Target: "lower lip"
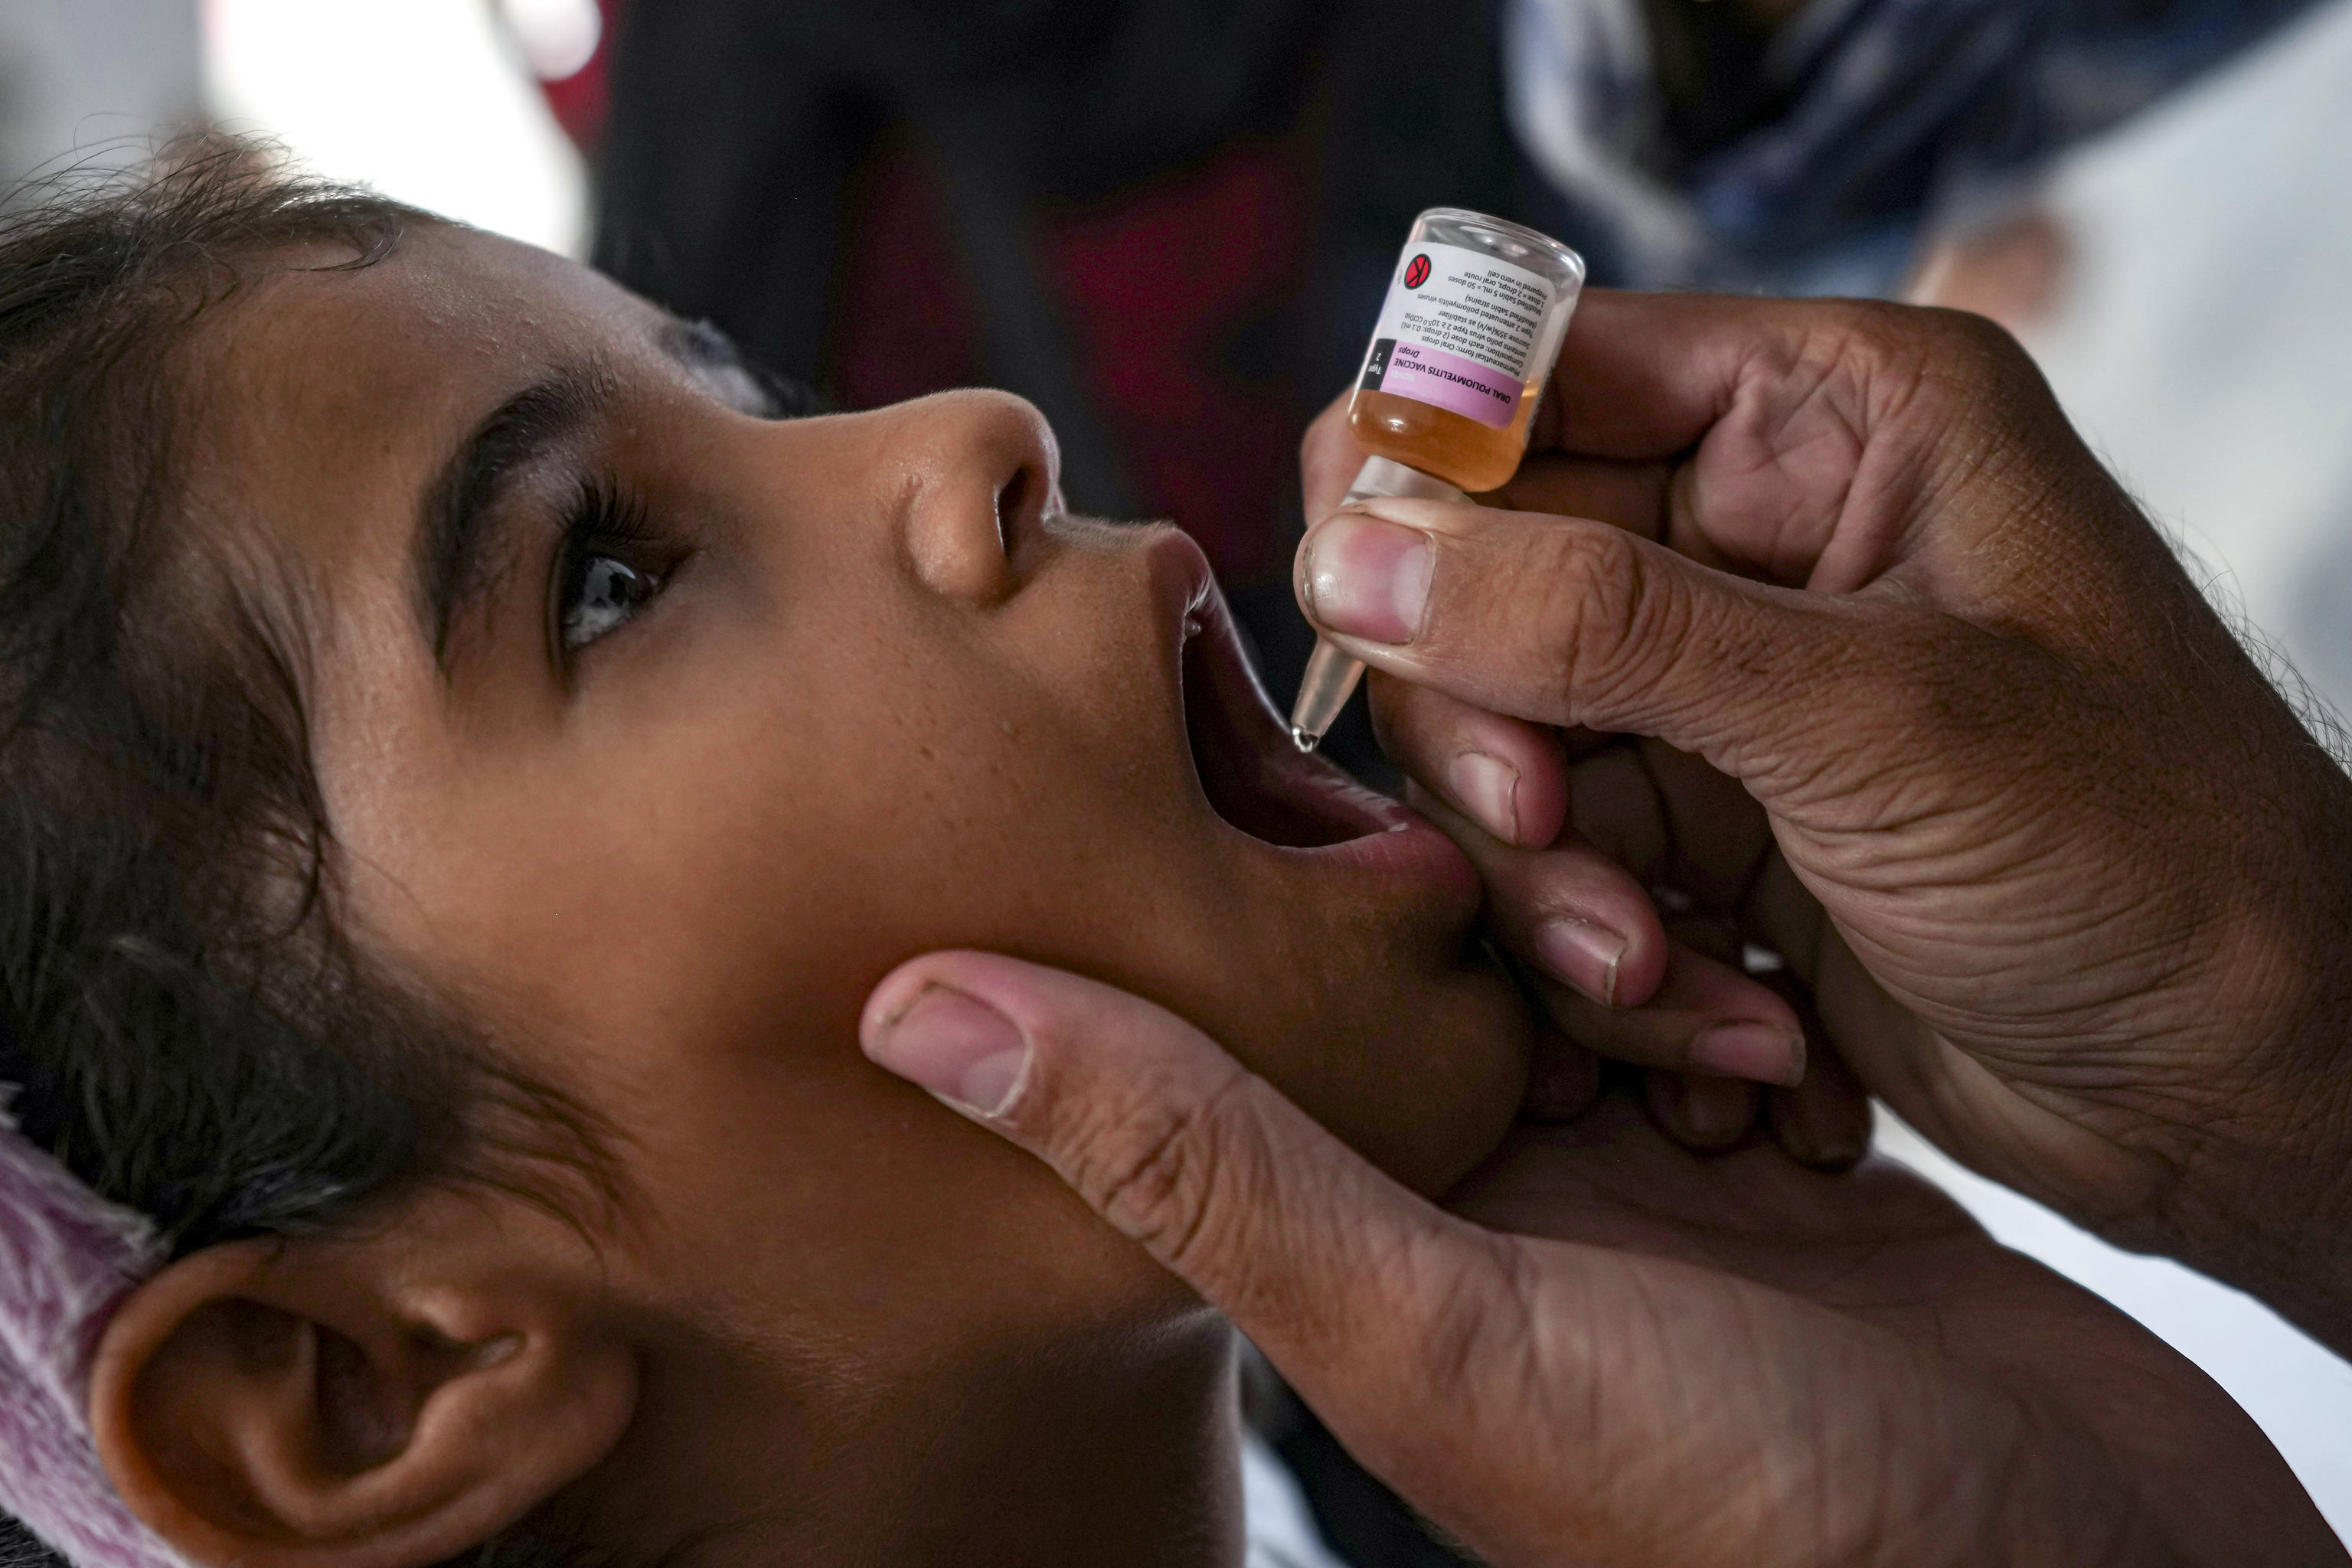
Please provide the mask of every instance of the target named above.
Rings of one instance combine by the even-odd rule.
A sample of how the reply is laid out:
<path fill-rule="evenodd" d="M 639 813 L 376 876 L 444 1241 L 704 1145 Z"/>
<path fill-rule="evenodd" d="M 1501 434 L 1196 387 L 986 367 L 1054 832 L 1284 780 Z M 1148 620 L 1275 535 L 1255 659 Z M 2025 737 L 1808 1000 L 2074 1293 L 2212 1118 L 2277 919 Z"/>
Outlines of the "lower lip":
<path fill-rule="evenodd" d="M 1299 849 L 1267 845 L 1275 853 L 1303 858 L 1367 874 L 1411 880 L 1435 897 L 1475 904 L 1483 895 L 1478 875 L 1464 854 L 1442 831 L 1409 808 L 1394 805 L 1399 820 L 1390 830 L 1324 847 Z"/>

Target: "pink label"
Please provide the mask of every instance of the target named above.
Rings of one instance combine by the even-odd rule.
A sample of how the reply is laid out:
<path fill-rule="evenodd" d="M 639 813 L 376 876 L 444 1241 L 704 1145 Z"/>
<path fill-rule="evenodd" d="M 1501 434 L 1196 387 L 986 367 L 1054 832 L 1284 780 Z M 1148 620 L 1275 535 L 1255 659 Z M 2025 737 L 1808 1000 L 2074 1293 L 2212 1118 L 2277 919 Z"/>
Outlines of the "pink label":
<path fill-rule="evenodd" d="M 1400 342 L 1390 351 L 1384 374 L 1378 384 L 1380 389 L 1442 407 L 1498 429 L 1510 424 L 1523 390 L 1518 381 L 1469 358 L 1438 349 Z"/>

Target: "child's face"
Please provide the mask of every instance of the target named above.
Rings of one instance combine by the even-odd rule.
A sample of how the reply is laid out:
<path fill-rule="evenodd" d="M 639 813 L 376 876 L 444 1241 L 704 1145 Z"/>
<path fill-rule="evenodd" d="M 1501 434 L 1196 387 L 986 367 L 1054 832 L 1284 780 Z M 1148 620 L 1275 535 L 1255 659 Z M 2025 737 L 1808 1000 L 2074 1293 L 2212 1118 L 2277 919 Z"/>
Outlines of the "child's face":
<path fill-rule="evenodd" d="M 486 237 L 426 228 L 373 268 L 273 279 L 200 341 L 192 498 L 251 562 L 266 604 L 301 605 L 316 753 L 362 939 L 466 999 L 523 1064 L 611 1118 L 637 1218 L 615 1250 L 619 1286 L 797 1343 L 859 1346 L 874 1361 L 962 1333 L 1051 1331 L 1170 1308 L 1174 1295 L 1139 1254 L 1084 1215 L 1044 1170 L 863 1060 L 854 1026 L 867 990 L 896 963 L 941 945 L 990 947 L 1108 978 L 1182 1012 L 1403 1180 L 1432 1187 L 1484 1153 L 1517 1104 L 1527 1026 L 1513 994 L 1472 946 L 1476 880 L 1437 832 L 1300 758 L 1248 689 L 1201 553 L 1174 529 L 1114 527 L 1061 516 L 1051 434 L 1030 406 L 1000 394 L 958 393 L 870 413 L 774 422 L 707 341 L 579 266 Z M 1239 781 L 1213 807 L 1202 775 Z M 605 502 L 564 542 L 589 491 Z"/>

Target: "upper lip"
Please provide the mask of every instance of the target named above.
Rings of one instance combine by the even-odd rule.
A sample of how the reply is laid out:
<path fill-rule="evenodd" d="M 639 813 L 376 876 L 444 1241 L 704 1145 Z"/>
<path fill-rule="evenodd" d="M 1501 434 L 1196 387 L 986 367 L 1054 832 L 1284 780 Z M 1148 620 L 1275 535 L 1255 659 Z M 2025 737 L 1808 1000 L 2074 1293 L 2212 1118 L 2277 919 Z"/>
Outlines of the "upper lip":
<path fill-rule="evenodd" d="M 1198 550 L 1187 539 L 1169 597 L 1182 606 L 1177 624 L 1179 691 L 1195 773 L 1208 805 L 1230 826 L 1262 842 L 1291 849 L 1321 849 L 1418 826 L 1422 820 L 1399 803 L 1367 788 L 1325 757 L 1298 750 L 1243 651 L 1231 612 Z"/>

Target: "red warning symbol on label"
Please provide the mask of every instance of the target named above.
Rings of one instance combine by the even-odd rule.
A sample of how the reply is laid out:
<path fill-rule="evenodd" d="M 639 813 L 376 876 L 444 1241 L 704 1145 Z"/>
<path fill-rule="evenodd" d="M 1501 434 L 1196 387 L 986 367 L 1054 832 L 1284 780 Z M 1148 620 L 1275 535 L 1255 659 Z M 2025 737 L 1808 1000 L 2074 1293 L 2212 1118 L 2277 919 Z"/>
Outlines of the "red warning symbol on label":
<path fill-rule="evenodd" d="M 1425 253 L 1414 257 L 1404 270 L 1402 280 L 1405 288 L 1414 290 L 1425 283 L 1431 273 L 1431 261 Z"/>

